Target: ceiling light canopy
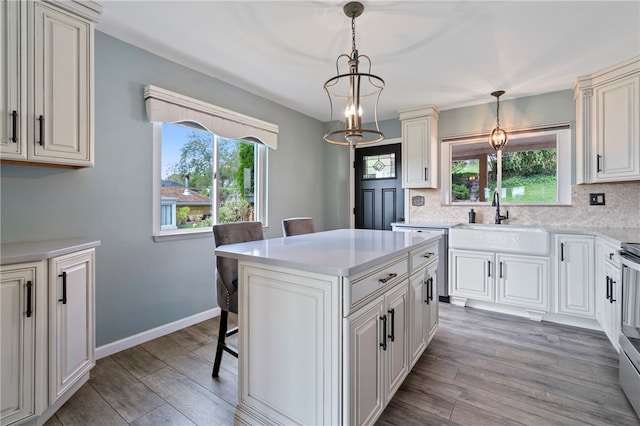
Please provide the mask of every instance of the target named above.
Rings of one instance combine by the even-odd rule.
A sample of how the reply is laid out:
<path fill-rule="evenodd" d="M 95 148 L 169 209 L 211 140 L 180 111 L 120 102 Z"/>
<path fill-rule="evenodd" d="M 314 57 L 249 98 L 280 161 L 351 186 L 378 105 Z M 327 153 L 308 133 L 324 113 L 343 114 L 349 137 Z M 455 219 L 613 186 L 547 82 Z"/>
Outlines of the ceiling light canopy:
<path fill-rule="evenodd" d="M 364 10 L 364 5 L 359 2 L 350 2 L 345 5 L 343 9 L 346 16 L 351 18 L 352 42 L 352 51 L 350 55 L 342 54 L 336 60 L 337 75 L 326 81 L 324 85 L 324 89 L 329 98 L 331 112 L 330 127 L 323 139 L 327 142 L 342 145 L 349 145 L 353 146 L 374 143 L 384 139 L 384 135 L 379 129 L 377 114 L 378 101 L 384 86 L 384 80 L 376 75 L 371 74 L 371 61 L 368 56 L 359 54 L 356 47 L 355 32 L 355 18 L 361 15 Z M 344 111 L 344 115 L 334 121 L 334 106 L 339 111 Z M 360 62 L 366 62 L 366 72 L 360 72 L 359 68 Z M 369 128 L 363 128 L 363 123 L 371 123 Z M 341 66 L 345 69 L 341 73 Z"/>
<path fill-rule="evenodd" d="M 500 128 L 499 117 L 499 97 L 505 93 L 505 92 L 501 90 L 490 93 L 491 95 L 497 98 L 496 119 L 496 126 L 491 133 L 489 138 L 489 142 L 492 147 L 497 151 L 503 149 L 506 145 L 508 141 L 507 133 L 502 129 Z"/>

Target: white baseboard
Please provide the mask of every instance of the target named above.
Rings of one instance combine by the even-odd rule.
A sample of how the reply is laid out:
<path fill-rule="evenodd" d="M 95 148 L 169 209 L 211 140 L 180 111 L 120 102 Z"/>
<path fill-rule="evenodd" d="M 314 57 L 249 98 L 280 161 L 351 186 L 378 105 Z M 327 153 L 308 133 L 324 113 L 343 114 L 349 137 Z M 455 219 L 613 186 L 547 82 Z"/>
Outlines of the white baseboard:
<path fill-rule="evenodd" d="M 129 337 L 96 348 L 96 360 L 138 345 L 198 323 L 203 321 L 220 315 L 221 311 L 220 307 L 217 307 L 152 329 L 151 329 Z"/>

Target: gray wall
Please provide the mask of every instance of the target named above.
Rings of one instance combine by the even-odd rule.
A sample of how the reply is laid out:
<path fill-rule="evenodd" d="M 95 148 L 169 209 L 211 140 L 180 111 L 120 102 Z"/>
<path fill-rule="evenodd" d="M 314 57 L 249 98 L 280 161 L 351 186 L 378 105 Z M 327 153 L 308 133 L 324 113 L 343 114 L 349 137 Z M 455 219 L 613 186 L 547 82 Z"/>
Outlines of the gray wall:
<path fill-rule="evenodd" d="M 267 238 L 282 236 L 280 220 L 288 216 L 312 216 L 319 231 L 329 227 L 343 227 L 348 208 L 334 203 L 332 209 L 326 210 L 325 176 L 341 176 L 345 161 L 332 161 L 334 153 L 322 140 L 324 126 L 318 121 L 98 32 L 95 41 L 95 131 L 96 165 L 92 168 L 77 170 L 3 165 L 1 169 L 1 218 L 2 242 L 10 242 L 83 236 L 103 241 L 96 255 L 96 323 L 97 345 L 101 346 L 215 307 L 213 241 L 211 237 L 156 243 L 152 239 L 152 124 L 146 120 L 143 98 L 143 85 L 152 84 L 279 125 L 279 148 L 268 153 L 269 215 L 270 227 L 264 231 Z M 341 192 L 341 182 L 336 182 L 331 192 Z M 333 194 L 339 200 L 343 194 Z M 333 216 L 325 220 L 327 212 Z M 343 152 L 334 154 L 339 159 Z"/>

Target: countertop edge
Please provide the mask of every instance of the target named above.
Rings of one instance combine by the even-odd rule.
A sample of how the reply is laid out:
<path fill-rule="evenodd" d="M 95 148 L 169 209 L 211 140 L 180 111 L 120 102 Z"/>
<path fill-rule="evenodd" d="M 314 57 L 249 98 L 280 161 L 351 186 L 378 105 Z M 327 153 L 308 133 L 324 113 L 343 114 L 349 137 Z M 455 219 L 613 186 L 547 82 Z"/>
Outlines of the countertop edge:
<path fill-rule="evenodd" d="M 101 245 L 101 241 L 97 240 L 82 238 L 72 238 L 70 239 L 51 240 L 15 243 L 9 243 L 0 245 L 0 265 L 7 265 L 40 261 L 64 255 L 75 252 L 97 247 Z"/>

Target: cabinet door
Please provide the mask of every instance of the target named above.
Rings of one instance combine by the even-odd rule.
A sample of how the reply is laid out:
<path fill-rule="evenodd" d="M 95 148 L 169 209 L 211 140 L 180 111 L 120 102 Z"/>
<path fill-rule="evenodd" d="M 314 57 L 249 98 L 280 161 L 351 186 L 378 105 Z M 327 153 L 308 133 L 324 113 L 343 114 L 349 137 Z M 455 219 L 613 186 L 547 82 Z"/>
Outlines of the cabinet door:
<path fill-rule="evenodd" d="M 94 249 L 90 249 L 50 259 L 49 272 L 50 290 L 49 311 L 49 403 L 52 403 L 95 365 L 94 312 Z"/>
<path fill-rule="evenodd" d="M 34 113 L 32 120 L 32 135 L 28 144 L 30 159 L 49 163 L 88 166 L 93 165 L 93 142 L 92 138 L 93 116 L 91 112 L 92 103 L 93 73 L 93 36 L 91 24 L 53 7 L 38 2 L 34 3 L 34 85 L 33 89 Z"/>
<path fill-rule="evenodd" d="M 407 280 L 400 284 L 386 296 L 386 309 L 388 321 L 387 350 L 385 355 L 386 359 L 385 390 L 385 405 L 389 402 L 401 384 L 408 373 L 409 369 L 408 362 L 408 346 L 409 334 L 407 314 L 408 315 L 409 300 Z"/>
<path fill-rule="evenodd" d="M 555 236 L 556 261 L 558 274 L 558 312 L 594 318 L 595 313 L 594 295 L 595 291 L 594 274 L 594 238 L 589 236 L 569 235 L 560 234 Z"/>
<path fill-rule="evenodd" d="M 381 297 L 346 318 L 346 324 L 348 335 L 348 343 L 345 348 L 348 353 L 348 375 L 349 379 L 348 390 L 349 405 L 347 409 L 348 423 L 353 425 L 370 424 L 383 411 L 385 404 L 383 390 L 384 383 L 383 355 L 389 348 L 386 334 L 383 335 L 383 324 L 386 313 L 385 309 L 384 298 Z M 381 346 L 386 343 L 386 349 Z M 387 330 L 389 325 L 387 320 Z"/>
<path fill-rule="evenodd" d="M 640 179 L 640 75 L 636 74 L 626 78 L 617 80 L 595 88 L 595 100 L 596 104 L 595 125 L 596 151 L 594 181 L 599 182 Z"/>
<path fill-rule="evenodd" d="M 438 159 L 437 126 L 437 116 L 435 112 L 431 111 L 429 116 L 402 120 L 402 154 L 403 176 L 403 187 L 408 188 L 438 188 Z"/>
<path fill-rule="evenodd" d="M 549 309 L 548 287 L 549 277 L 549 259 L 533 256 L 511 255 L 497 254 L 496 258 L 497 278 L 497 287 L 496 302 L 536 309 L 545 311 Z"/>
<path fill-rule="evenodd" d="M 36 281 L 36 268 L 7 268 L 3 267 L 1 271 L 0 284 L 0 322 L 1 388 L 1 424 L 9 424 L 27 418 L 36 414 L 35 396 L 36 390 L 36 373 L 33 369 L 36 365 L 36 315 L 43 315 L 39 311 L 45 307 L 36 305 L 36 293 L 43 292 L 40 283 Z"/>
<path fill-rule="evenodd" d="M 425 269 L 421 269 L 410 277 L 409 283 L 410 293 L 410 345 L 409 354 L 412 367 L 416 363 L 426 347 L 426 340 L 425 338 L 428 334 L 426 319 L 427 319 L 426 306 L 428 291 L 428 276 Z"/>
<path fill-rule="evenodd" d="M 26 134 L 23 117 L 26 105 L 26 78 L 21 74 L 26 71 L 25 64 L 26 53 L 24 49 L 26 45 L 20 42 L 24 39 L 24 34 L 26 27 L 26 2 L 19 2 L 11 0 L 2 0 L 0 4 L 0 33 L 4 41 L 0 44 L 0 55 L 2 59 L 0 67 L 0 82 L 2 86 L 0 92 L 0 155 L 4 158 L 8 158 L 21 160 L 26 159 L 25 138 Z"/>
<path fill-rule="evenodd" d="M 621 276 L 620 269 L 608 262 L 605 262 L 604 267 L 606 291 L 606 295 L 603 319 L 603 329 L 616 350 L 619 351 L 619 331 L 621 328 L 620 303 L 620 286 L 621 282 L 620 277 Z"/>
<path fill-rule="evenodd" d="M 494 256 L 490 253 L 450 249 L 450 295 L 480 300 L 494 301 Z"/>
<path fill-rule="evenodd" d="M 425 321 L 426 325 L 425 329 L 426 335 L 425 337 L 427 346 L 435 334 L 438 328 L 439 303 L 438 292 L 439 272 L 438 263 L 433 263 L 428 267 L 427 274 L 428 277 L 425 284 L 425 305 L 426 309 L 425 314 Z"/>

